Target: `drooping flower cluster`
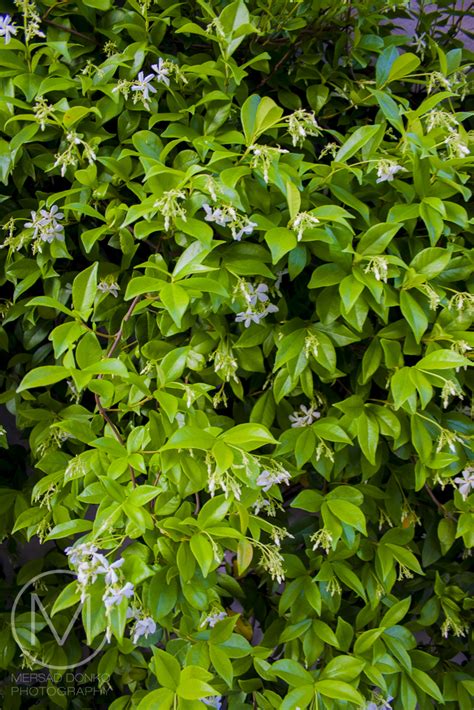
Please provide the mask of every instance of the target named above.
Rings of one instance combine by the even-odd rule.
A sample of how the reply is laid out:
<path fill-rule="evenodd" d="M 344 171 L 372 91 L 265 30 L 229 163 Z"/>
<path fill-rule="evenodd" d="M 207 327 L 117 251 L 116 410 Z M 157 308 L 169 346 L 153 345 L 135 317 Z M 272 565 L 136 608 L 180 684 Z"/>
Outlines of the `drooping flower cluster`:
<path fill-rule="evenodd" d="M 382 256 L 375 256 L 370 258 L 368 263 L 364 271 L 366 273 L 372 273 L 377 281 L 382 281 L 386 283 L 388 275 L 388 262 L 386 258 Z"/>
<path fill-rule="evenodd" d="M 214 628 L 218 622 L 228 617 L 226 611 L 212 611 L 203 621 L 201 626 L 207 626 L 211 628 Z"/>
<path fill-rule="evenodd" d="M 172 190 L 165 191 L 159 199 L 155 201 L 154 205 L 164 218 L 164 227 L 166 231 L 170 228 L 172 221 L 178 217 L 187 222 L 187 216 L 186 211 L 179 201 L 186 199 L 186 195 L 182 190 L 176 189 L 170 189 Z"/>
<path fill-rule="evenodd" d="M 45 34 L 40 30 L 41 24 L 41 18 L 37 10 L 35 3 L 31 0 L 15 0 L 15 5 L 23 16 L 24 20 L 25 34 L 25 39 L 27 43 L 35 37 L 45 38 Z"/>
<path fill-rule="evenodd" d="M 144 614 L 142 610 L 137 607 L 133 606 L 128 608 L 127 613 L 127 618 L 134 618 L 134 623 L 131 629 L 131 637 L 134 644 L 137 644 L 139 639 L 142 637 L 148 638 L 148 636 L 155 633 L 157 626 L 153 618 L 148 615 Z"/>
<path fill-rule="evenodd" d="M 317 123 L 315 116 L 313 112 L 309 112 L 303 109 L 299 109 L 288 117 L 288 131 L 292 138 L 293 146 L 302 145 L 307 136 L 316 136 L 321 134 L 321 130 Z"/>
<path fill-rule="evenodd" d="M 240 215 L 232 206 L 225 205 L 212 209 L 209 204 L 205 203 L 202 206 L 206 214 L 205 221 L 212 222 L 224 227 L 227 226 L 231 229 L 232 236 L 236 241 L 240 241 L 243 235 L 249 235 L 253 233 L 254 228 L 257 224 L 244 215 Z"/>
<path fill-rule="evenodd" d="M 259 324 L 261 320 L 265 318 L 269 314 L 278 312 L 278 307 L 269 303 L 268 288 L 267 284 L 261 283 L 256 286 L 241 279 L 236 290 L 243 295 L 247 304 L 246 310 L 239 313 L 235 317 L 236 322 L 243 322 L 246 329 L 253 323 Z"/>
<path fill-rule="evenodd" d="M 288 150 L 277 147 L 275 147 L 264 145 L 253 145 L 249 147 L 253 154 L 250 165 L 253 169 L 258 169 L 262 170 L 264 182 L 268 184 L 269 178 L 269 173 L 270 167 L 273 161 L 277 161 L 281 155 L 289 152 Z"/>
<path fill-rule="evenodd" d="M 53 205 L 50 210 L 44 209 L 31 212 L 31 221 L 25 223 L 25 228 L 34 230 L 33 235 L 35 242 L 33 246 L 34 250 L 41 252 L 41 242 L 51 243 L 56 239 L 64 240 L 64 227 L 61 221 L 64 217 L 63 213 L 59 212 L 57 205 Z"/>
<path fill-rule="evenodd" d="M 61 167 L 61 176 L 65 177 L 68 166 L 72 166 L 76 167 L 80 159 L 87 160 L 90 164 L 94 163 L 97 157 L 94 148 L 81 138 L 82 134 L 78 134 L 74 131 L 70 131 L 66 136 L 67 147 L 63 152 L 55 155 L 55 160 L 54 167 Z M 82 156 L 78 148 L 82 146 Z"/>
<path fill-rule="evenodd" d="M 225 382 L 228 382 L 232 379 L 237 382 L 239 381 L 236 372 L 238 364 L 231 347 L 226 340 L 221 340 L 218 347 L 215 352 L 209 358 L 214 361 L 214 369 Z"/>
<path fill-rule="evenodd" d="M 301 241 L 304 233 L 307 229 L 312 229 L 320 224 L 320 220 L 315 216 L 308 212 L 300 212 L 289 222 L 288 227 L 296 232 L 297 236 L 297 241 Z"/>
<path fill-rule="evenodd" d="M 40 126 L 41 130 L 44 131 L 46 127 L 48 119 L 54 116 L 54 107 L 50 104 L 47 101 L 43 96 L 37 97 L 33 110 L 36 120 Z"/>
<path fill-rule="evenodd" d="M 300 405 L 299 411 L 294 411 L 292 415 L 289 415 L 289 420 L 292 422 L 291 427 L 293 428 L 309 426 L 321 416 L 320 412 L 316 409 L 314 405 L 310 405 L 308 408 L 306 405 Z"/>
<path fill-rule="evenodd" d="M 406 171 L 406 169 L 400 165 L 395 161 L 386 159 L 381 159 L 377 164 L 377 178 L 376 183 L 380 183 L 386 181 L 393 181 L 396 174 L 400 171 Z"/>
<path fill-rule="evenodd" d="M 291 478 L 290 473 L 284 469 L 281 465 L 274 461 L 271 468 L 262 470 L 256 481 L 257 486 L 261 487 L 264 492 L 268 492 L 273 485 L 278 485 L 282 483 L 289 485 Z"/>
<path fill-rule="evenodd" d="M 440 127 L 451 130 L 456 128 L 459 124 L 455 116 L 448 112 L 437 109 L 433 109 L 425 115 L 426 123 L 426 129 L 429 134 L 434 128 Z"/>
<path fill-rule="evenodd" d="M 456 130 L 450 129 L 447 137 L 444 142 L 448 149 L 449 157 L 452 158 L 463 158 L 467 157 L 470 153 L 470 149 L 461 136 Z"/>
<path fill-rule="evenodd" d="M 116 298 L 117 298 L 119 294 L 120 288 L 119 284 L 115 281 L 110 279 L 104 279 L 98 283 L 97 289 L 105 294 L 109 294 Z"/>
<path fill-rule="evenodd" d="M 326 528 L 323 528 L 311 535 L 310 540 L 313 545 L 312 549 L 316 551 L 320 546 L 327 554 L 332 547 L 333 539 L 332 533 Z"/>

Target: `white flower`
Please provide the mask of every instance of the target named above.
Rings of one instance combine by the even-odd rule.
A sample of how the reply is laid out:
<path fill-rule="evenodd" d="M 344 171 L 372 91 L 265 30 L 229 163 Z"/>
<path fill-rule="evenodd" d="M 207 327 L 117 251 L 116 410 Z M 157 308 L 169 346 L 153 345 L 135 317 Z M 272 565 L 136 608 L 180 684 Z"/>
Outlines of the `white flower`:
<path fill-rule="evenodd" d="M 269 300 L 268 293 L 268 285 L 263 283 L 259 284 L 256 288 L 253 284 L 248 283 L 246 287 L 245 297 L 249 304 L 254 306 L 259 302 L 263 303 Z"/>
<path fill-rule="evenodd" d="M 85 558 L 87 558 L 97 553 L 97 547 L 90 543 L 84 543 L 73 547 L 67 547 L 65 550 L 66 555 L 69 557 L 71 564 L 75 566 L 81 562 Z"/>
<path fill-rule="evenodd" d="M 156 93 L 157 89 L 152 86 L 150 82 L 155 78 L 155 74 L 150 74 L 145 76 L 143 71 L 140 71 L 138 76 L 134 83 L 130 87 L 132 91 L 141 92 L 144 100 L 146 101 L 150 96 L 149 92 Z"/>
<path fill-rule="evenodd" d="M 378 178 L 375 183 L 380 183 L 384 181 L 393 181 L 394 177 L 398 171 L 405 171 L 405 169 L 394 161 L 382 159 L 378 162 L 377 167 L 377 174 Z"/>
<path fill-rule="evenodd" d="M 313 112 L 308 112 L 303 109 L 299 109 L 289 116 L 288 121 L 288 130 L 292 138 L 293 146 L 302 145 L 307 135 L 315 136 L 320 134 L 320 130 Z"/>
<path fill-rule="evenodd" d="M 17 34 L 17 29 L 15 25 L 12 21 L 11 15 L 6 14 L 8 15 L 0 16 L 0 36 L 4 37 L 4 41 L 5 45 L 11 41 L 11 37 Z"/>
<path fill-rule="evenodd" d="M 462 477 L 456 477 L 453 482 L 457 483 L 458 490 L 465 501 L 474 487 L 474 466 L 467 466 L 462 472 Z"/>
<path fill-rule="evenodd" d="M 243 322 L 245 328 L 248 328 L 253 322 L 259 325 L 262 315 L 258 313 L 249 310 L 238 313 L 235 318 L 235 322 Z"/>
<path fill-rule="evenodd" d="M 114 297 L 118 297 L 119 293 L 120 287 L 117 282 L 113 281 L 108 281 L 104 280 L 100 282 L 97 286 L 98 290 L 104 293 L 110 293 Z"/>
<path fill-rule="evenodd" d="M 217 697 L 207 698 L 200 698 L 200 702 L 209 707 L 215 708 L 216 710 L 220 710 L 222 706 L 222 696 L 215 696 Z"/>
<path fill-rule="evenodd" d="M 227 211 L 220 208 L 212 209 L 206 202 L 202 206 L 206 214 L 205 221 L 214 222 L 221 226 L 225 226 L 228 222 L 232 221 L 232 217 Z"/>
<path fill-rule="evenodd" d="M 24 224 L 25 228 L 34 228 L 34 237 L 46 242 L 51 243 L 55 238 L 63 235 L 64 228 L 60 221 L 64 217 L 63 213 L 59 212 L 57 206 L 53 205 L 50 210 L 42 209 L 38 212 L 31 211 L 31 221 Z"/>
<path fill-rule="evenodd" d="M 293 412 L 293 414 L 289 416 L 289 420 L 292 422 L 291 426 L 292 428 L 308 426 L 312 424 L 315 421 L 321 417 L 320 413 L 313 406 L 307 407 L 304 405 L 300 405 L 299 412 L 297 411 Z"/>
<path fill-rule="evenodd" d="M 456 130 L 450 128 L 448 137 L 446 138 L 444 142 L 448 147 L 449 152 L 451 157 L 458 158 L 463 158 L 470 154 L 470 150 Z"/>
<path fill-rule="evenodd" d="M 240 241 L 243 235 L 245 234 L 249 235 L 252 234 L 254 227 L 258 226 L 257 223 L 250 221 L 238 230 L 232 230 L 232 236 L 236 241 Z"/>
<path fill-rule="evenodd" d="M 305 230 L 314 228 L 320 223 L 319 219 L 310 213 L 306 212 L 301 212 L 296 215 L 290 222 L 288 226 L 292 229 L 297 232 L 297 241 L 301 241 L 303 234 Z"/>
<path fill-rule="evenodd" d="M 133 632 L 133 643 L 136 644 L 139 638 L 143 636 L 146 638 L 151 634 L 153 634 L 156 630 L 156 623 L 152 618 L 147 616 L 148 617 L 141 618 L 136 621 Z"/>
<path fill-rule="evenodd" d="M 134 585 L 128 581 L 122 588 L 117 588 L 109 587 L 106 591 L 102 598 L 104 602 L 107 610 L 112 606 L 120 604 L 123 599 L 132 597 L 134 593 Z"/>
<path fill-rule="evenodd" d="M 284 483 L 288 486 L 291 476 L 289 472 L 283 469 L 275 470 L 271 471 L 266 469 L 261 472 L 256 481 L 256 484 L 263 489 L 264 493 L 265 492 L 269 491 L 273 484 L 277 484 Z"/>
<path fill-rule="evenodd" d="M 206 625 L 206 623 L 209 627 L 214 628 L 217 623 L 222 620 L 226 618 L 227 618 L 227 613 L 224 611 L 220 612 L 212 613 L 205 618 L 203 624 L 201 625 Z"/>
<path fill-rule="evenodd" d="M 155 72 L 157 81 L 164 83 L 166 86 L 170 86 L 169 71 L 169 67 L 168 69 L 166 61 L 159 57 L 158 64 L 151 65 L 151 69 Z"/>
<path fill-rule="evenodd" d="M 104 573 L 106 577 L 104 577 L 106 585 L 112 585 L 118 582 L 119 578 L 115 570 L 121 567 L 125 561 L 124 558 L 121 558 L 110 564 L 105 560 L 106 564 L 101 566 L 97 570 L 98 573 Z"/>

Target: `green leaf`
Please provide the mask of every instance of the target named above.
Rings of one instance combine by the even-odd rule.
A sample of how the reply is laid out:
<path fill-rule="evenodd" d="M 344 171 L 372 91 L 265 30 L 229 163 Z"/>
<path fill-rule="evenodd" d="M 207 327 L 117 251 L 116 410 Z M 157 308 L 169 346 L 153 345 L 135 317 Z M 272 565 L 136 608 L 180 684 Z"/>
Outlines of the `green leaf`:
<path fill-rule="evenodd" d="M 153 669 L 158 681 L 162 686 L 171 690 L 176 690 L 180 682 L 181 667 L 179 663 L 174 656 L 162 650 L 155 647 L 153 650 Z"/>
<path fill-rule="evenodd" d="M 367 535 L 365 518 L 360 509 L 353 504 L 345 500 L 339 499 L 334 500 L 328 500 L 324 503 L 336 518 L 346 524 L 358 530 L 364 534 Z"/>
<path fill-rule="evenodd" d="M 74 279 L 72 287 L 72 296 L 73 308 L 86 318 L 90 309 L 94 302 L 95 297 L 97 293 L 97 280 L 98 262 L 95 263 L 83 271 Z"/>
<path fill-rule="evenodd" d="M 362 695 L 349 684 L 339 680 L 322 680 L 316 682 L 314 686 L 317 692 L 326 697 L 351 702 L 361 706 L 364 702 L 364 699 Z"/>
<path fill-rule="evenodd" d="M 79 520 L 71 520 L 57 525 L 47 534 L 46 540 L 61 539 L 66 537 L 70 537 L 75 534 L 90 531 L 92 528 L 92 522 L 88 520 Z"/>
<path fill-rule="evenodd" d="M 342 162 L 346 161 L 354 155 L 373 138 L 381 126 L 377 124 L 370 126 L 363 126 L 356 129 L 337 152 L 334 159 L 337 162 Z"/>
<path fill-rule="evenodd" d="M 43 366 L 34 369 L 28 372 L 23 379 L 17 389 L 18 392 L 37 387 L 44 387 L 58 382 L 70 376 L 70 372 L 67 368 L 60 366 Z"/>
<path fill-rule="evenodd" d="M 170 284 L 166 284 L 160 291 L 160 296 L 161 300 L 177 326 L 181 328 L 181 323 L 183 316 L 186 311 L 190 301 L 189 297 L 185 289 L 178 284 L 174 283 Z"/>
<path fill-rule="evenodd" d="M 452 350 L 442 349 L 433 351 L 416 363 L 415 367 L 420 370 L 441 370 L 462 367 L 472 365 L 469 359 Z"/>
<path fill-rule="evenodd" d="M 272 263 L 275 264 L 286 254 L 297 246 L 297 239 L 294 231 L 283 227 L 276 227 L 266 232 L 265 239 L 270 249 L 272 256 Z"/>
<path fill-rule="evenodd" d="M 156 710 L 158 707 L 161 710 L 171 710 L 174 702 L 174 693 L 170 690 L 166 688 L 160 688 L 147 693 L 138 704 L 137 710 Z"/>
<path fill-rule="evenodd" d="M 415 298 L 407 291 L 400 291 L 400 308 L 403 315 L 409 324 L 415 336 L 416 342 L 419 343 L 428 326 L 428 319 L 423 309 Z"/>
<path fill-rule="evenodd" d="M 203 534 L 198 533 L 190 538 L 190 544 L 191 550 L 202 571 L 204 577 L 206 578 L 211 568 L 215 563 L 213 547 L 208 537 Z"/>
<path fill-rule="evenodd" d="M 225 432 L 220 434 L 219 438 L 228 444 L 242 449 L 246 451 L 251 451 L 267 444 L 274 444 L 278 443 L 265 426 L 254 423 L 248 423 L 244 424 L 240 424 Z"/>
<path fill-rule="evenodd" d="M 417 69 L 420 64 L 420 59 L 414 54 L 407 52 L 396 58 L 391 67 L 387 83 L 399 80 L 412 73 Z"/>

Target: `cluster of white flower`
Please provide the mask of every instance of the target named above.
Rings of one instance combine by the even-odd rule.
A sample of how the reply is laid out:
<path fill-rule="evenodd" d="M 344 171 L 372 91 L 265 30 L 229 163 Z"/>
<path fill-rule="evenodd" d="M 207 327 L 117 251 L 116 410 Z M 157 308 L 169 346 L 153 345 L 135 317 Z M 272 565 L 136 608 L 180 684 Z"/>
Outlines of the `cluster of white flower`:
<path fill-rule="evenodd" d="M 64 227 L 61 221 L 64 217 L 63 213 L 59 212 L 59 208 L 54 204 L 49 211 L 41 208 L 38 212 L 34 211 L 31 212 L 31 221 L 25 223 L 24 227 L 28 229 L 34 229 L 33 236 L 36 241 L 34 245 L 35 250 L 41 252 L 41 242 L 52 243 L 54 239 L 64 240 Z"/>
<path fill-rule="evenodd" d="M 211 497 L 214 497 L 216 491 L 219 487 L 223 491 L 226 498 L 232 493 L 236 500 L 240 500 L 242 491 L 241 486 L 234 477 L 230 471 L 223 471 L 218 468 L 214 459 L 211 453 L 207 452 L 205 461 L 208 475 L 208 489 Z"/>
<path fill-rule="evenodd" d="M 248 217 L 238 214 L 236 210 L 231 206 L 223 205 L 218 208 L 211 208 L 209 204 L 205 203 L 202 206 L 206 214 L 205 221 L 212 222 L 224 227 L 227 226 L 231 229 L 233 240 L 240 241 L 243 235 L 248 235 L 252 234 L 254 229 L 258 224 L 251 221 Z"/>
<path fill-rule="evenodd" d="M 467 292 L 457 292 L 450 300 L 448 306 L 449 309 L 455 309 L 461 312 L 466 311 L 469 315 L 474 309 L 474 294 Z"/>
<path fill-rule="evenodd" d="M 98 283 L 97 289 L 105 294 L 109 294 L 116 298 L 119 296 L 120 287 L 116 281 L 108 279 L 104 279 Z"/>
<path fill-rule="evenodd" d="M 279 503 L 278 503 L 273 499 L 270 500 L 265 498 L 260 494 L 256 501 L 252 505 L 252 510 L 254 515 L 258 516 L 261 511 L 264 511 L 266 515 L 272 517 L 276 517 L 277 507 L 281 507 Z"/>
<path fill-rule="evenodd" d="M 0 16 L 0 37 L 3 37 L 5 45 L 11 41 L 11 37 L 17 34 L 17 28 L 13 22 L 11 16 L 7 14 L 8 15 Z"/>
<path fill-rule="evenodd" d="M 257 546 L 261 553 L 261 558 L 260 563 L 263 569 L 269 573 L 272 579 L 277 581 L 278 583 L 282 583 L 285 579 L 284 560 L 277 546 L 268 545 L 252 540 L 253 544 Z"/>
<path fill-rule="evenodd" d="M 273 161 L 278 160 L 281 154 L 284 154 L 290 152 L 288 150 L 275 147 L 260 145 L 253 145 L 249 147 L 253 154 L 250 165 L 254 169 L 258 169 L 262 170 L 263 176 L 265 183 L 268 183 L 269 179 L 269 170 Z"/>
<path fill-rule="evenodd" d="M 388 262 L 386 258 L 382 256 L 375 256 L 370 258 L 368 263 L 364 271 L 366 273 L 372 273 L 377 281 L 382 281 L 386 283 L 388 275 Z"/>
<path fill-rule="evenodd" d="M 453 480 L 457 485 L 458 490 L 465 501 L 469 495 L 472 489 L 474 489 L 474 466 L 467 466 L 462 472 L 462 476 L 457 477 Z"/>
<path fill-rule="evenodd" d="M 310 540 L 313 545 L 312 549 L 315 551 L 321 546 L 327 554 L 332 547 L 333 539 L 332 533 L 326 528 L 322 528 L 315 533 L 311 535 Z"/>
<path fill-rule="evenodd" d="M 448 638 L 450 630 L 452 630 L 455 637 L 465 637 L 466 633 L 469 631 L 469 627 L 463 623 L 460 619 L 451 615 L 446 618 L 441 627 L 441 633 L 444 638 Z"/>
<path fill-rule="evenodd" d="M 377 178 L 376 183 L 380 183 L 386 181 L 393 181 L 393 180 L 398 171 L 406 171 L 406 169 L 398 164 L 396 161 L 386 159 L 382 159 L 377 162 Z"/>
<path fill-rule="evenodd" d="M 77 574 L 77 578 L 81 591 L 81 601 L 84 602 L 87 595 L 87 588 L 96 581 L 99 575 L 104 575 L 104 579 L 107 589 L 102 600 L 108 599 L 113 596 L 117 599 L 118 604 L 124 595 L 129 597 L 129 586 L 122 595 L 119 588 L 115 587 L 119 579 L 118 575 L 116 571 L 124 562 L 123 557 L 113 563 L 109 563 L 107 559 L 102 553 L 98 552 L 97 546 L 91 543 L 83 543 L 76 546 L 66 548 L 65 552 L 71 563 L 76 568 Z M 106 605 L 108 609 L 115 602 L 107 601 Z"/>
<path fill-rule="evenodd" d="M 261 471 L 256 481 L 257 486 L 261 487 L 264 492 L 268 492 L 273 485 L 278 485 L 282 483 L 289 485 L 291 478 L 291 474 L 275 461 L 272 465 L 271 469 L 265 469 Z"/>
<path fill-rule="evenodd" d="M 319 350 L 319 344 L 320 346 L 319 340 L 316 334 L 312 333 L 307 333 L 309 334 L 305 337 L 304 344 L 304 353 L 307 359 L 309 359 L 311 355 L 315 358 L 317 358 Z"/>
<path fill-rule="evenodd" d="M 448 149 L 449 157 L 452 158 L 463 158 L 467 157 L 470 153 L 470 149 L 464 141 L 461 136 L 456 130 L 450 129 L 447 137 L 444 142 Z"/>
<path fill-rule="evenodd" d="M 452 114 L 443 110 L 433 109 L 425 115 L 426 125 L 426 129 L 428 133 L 438 127 L 451 130 L 456 128 L 458 124 L 456 117 Z"/>
<path fill-rule="evenodd" d="M 133 606 L 128 608 L 126 616 L 129 619 L 133 618 L 135 622 L 132 627 L 131 632 L 132 642 L 136 645 L 140 637 L 148 638 L 149 635 L 155 633 L 157 626 L 153 618 L 143 613 L 139 608 Z"/>
<path fill-rule="evenodd" d="M 289 222 L 288 227 L 296 232 L 297 236 L 297 241 L 301 241 L 304 233 L 307 229 L 311 229 L 315 227 L 320 224 L 320 220 L 315 216 L 308 212 L 300 212 Z"/>
<path fill-rule="evenodd" d="M 292 422 L 291 427 L 293 428 L 309 426 L 315 421 L 319 419 L 321 415 L 319 411 L 312 404 L 308 407 L 304 405 L 300 405 L 299 411 L 294 411 L 292 415 L 289 415 L 289 420 Z"/>
<path fill-rule="evenodd" d="M 209 359 L 214 361 L 214 369 L 216 373 L 219 373 L 220 377 L 224 379 L 225 382 L 229 382 L 231 378 L 235 381 L 239 382 L 236 372 L 238 364 L 233 352 L 229 344 L 225 340 L 221 340 L 218 347 L 215 352 L 211 355 Z"/>
<path fill-rule="evenodd" d="M 72 547 L 68 547 L 65 551 L 72 565 L 76 568 L 78 585 L 81 591 L 81 602 L 85 602 L 89 588 L 100 576 L 103 580 L 105 585 L 105 591 L 102 597 L 107 615 L 110 614 L 111 609 L 121 603 L 123 599 L 131 599 L 134 595 L 134 585 L 121 579 L 118 571 L 124 562 L 124 558 L 120 558 L 111 564 L 104 555 L 98 551 L 97 546 L 92 543 L 83 543 Z M 133 619 L 134 623 L 131 630 L 133 643 L 137 643 L 139 638 L 143 636 L 147 637 L 156 631 L 156 622 L 133 603 L 127 609 L 126 615 L 128 619 Z M 106 632 L 106 638 L 110 643 L 111 635 L 111 628 L 109 623 Z"/>
<path fill-rule="evenodd" d="M 457 397 L 463 401 L 463 393 L 462 389 L 458 383 L 454 381 L 450 380 L 445 380 L 441 393 L 443 408 L 447 408 L 449 401 L 449 397 Z"/>
<path fill-rule="evenodd" d="M 45 38 L 45 34 L 40 30 L 41 22 L 41 18 L 37 10 L 35 3 L 31 0 L 15 0 L 15 4 L 19 11 L 23 16 L 24 20 L 25 34 L 25 38 L 27 43 L 35 37 Z"/>
<path fill-rule="evenodd" d="M 421 289 L 425 294 L 428 298 L 430 310 L 436 311 L 441 301 L 441 298 L 431 285 L 426 283 L 421 285 Z"/>
<path fill-rule="evenodd" d="M 78 134 L 74 130 L 66 134 L 67 147 L 62 153 L 55 154 L 55 160 L 54 167 L 61 167 L 61 176 L 65 176 L 68 166 L 77 166 L 80 159 L 87 160 L 90 164 L 94 163 L 97 157 L 94 148 L 81 138 L 82 134 Z M 82 157 L 79 151 L 79 147 L 82 147 Z"/>
<path fill-rule="evenodd" d="M 249 282 L 241 280 L 238 285 L 237 289 L 244 297 L 247 303 L 246 310 L 236 314 L 235 322 L 243 322 L 246 329 L 253 323 L 259 324 L 261 320 L 265 318 L 269 314 L 278 312 L 278 307 L 269 303 L 268 288 L 267 284 L 261 283 L 255 286 Z"/>
<path fill-rule="evenodd" d="M 182 190 L 176 189 L 170 189 L 172 190 L 165 191 L 159 199 L 155 201 L 154 205 L 164 218 L 164 227 L 166 231 L 169 230 L 171 224 L 174 219 L 178 217 L 187 222 L 187 216 L 186 211 L 178 201 L 186 199 L 186 195 Z"/>
<path fill-rule="evenodd" d="M 307 136 L 315 136 L 320 135 L 321 132 L 313 112 L 309 112 L 303 109 L 299 109 L 288 117 L 288 131 L 292 138 L 293 146 L 302 145 Z"/>
<path fill-rule="evenodd" d="M 270 535 L 273 541 L 277 548 L 280 548 L 282 539 L 287 538 L 294 539 L 294 536 L 288 532 L 286 528 L 279 527 L 274 525 L 271 530 Z"/>
<path fill-rule="evenodd" d="M 159 58 L 158 63 L 151 66 L 153 73 L 147 74 L 143 71 L 139 72 L 137 77 L 134 81 L 120 80 L 112 91 L 122 93 L 126 99 L 130 91 L 133 92 L 133 103 L 142 102 L 146 110 L 150 109 L 149 101 L 153 94 L 157 93 L 157 89 L 152 82 L 157 82 L 169 87 L 172 76 L 183 84 L 187 83 L 187 79 L 178 65 L 170 60 Z"/>
<path fill-rule="evenodd" d="M 205 618 L 201 624 L 201 626 L 209 626 L 210 628 L 214 628 L 218 622 L 228 617 L 226 611 L 213 611 Z"/>
<path fill-rule="evenodd" d="M 46 127 L 48 119 L 54 115 L 54 107 L 50 104 L 47 101 L 44 97 L 41 96 L 37 97 L 33 110 L 36 120 L 40 126 L 41 130 L 44 131 Z"/>
<path fill-rule="evenodd" d="M 442 429 L 438 439 L 436 451 L 438 453 L 447 445 L 450 450 L 454 453 L 456 452 L 456 443 L 464 444 L 462 437 L 457 434 L 446 429 Z"/>

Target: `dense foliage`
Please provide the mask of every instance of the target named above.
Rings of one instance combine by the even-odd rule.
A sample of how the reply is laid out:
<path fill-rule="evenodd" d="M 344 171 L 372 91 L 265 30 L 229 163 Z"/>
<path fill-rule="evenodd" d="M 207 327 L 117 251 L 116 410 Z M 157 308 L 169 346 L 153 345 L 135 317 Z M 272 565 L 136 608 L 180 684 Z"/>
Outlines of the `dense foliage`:
<path fill-rule="evenodd" d="M 472 164 L 464 103 L 468 88 L 466 52 L 456 37 L 461 17 L 440 10 L 418 14 L 415 36 L 394 31 L 394 18 L 409 17 L 405 2 L 309 0 L 190 1 L 74 0 L 67 2 L 16 0 L 0 17 L 0 165 L 2 401 L 28 441 L 28 467 L 19 446 L 3 468 L 0 525 L 15 564 L 15 585 L 1 587 L 10 607 L 18 589 L 38 573 L 65 567 L 77 572 L 77 579 L 37 588 L 43 605 L 64 628 L 80 598 L 93 606 L 83 632 L 59 647 L 44 630 L 32 635 L 27 607 L 12 631 L 9 612 L 0 617 L 1 665 L 7 671 L 76 664 L 85 645 L 95 649 L 106 633 L 107 644 L 85 669 L 111 679 L 102 682 L 110 710 L 220 707 L 295 710 L 299 708 L 470 708 L 474 684 L 468 663 L 474 473 L 470 397 L 473 305 L 469 171 Z M 5 707 L 91 707 L 79 693 L 46 693 L 41 700 L 6 693 Z M 37 536 L 46 551 L 19 568 L 21 545 Z"/>

